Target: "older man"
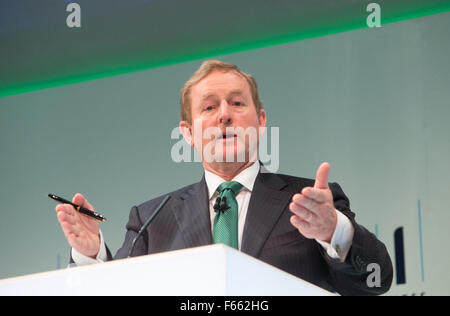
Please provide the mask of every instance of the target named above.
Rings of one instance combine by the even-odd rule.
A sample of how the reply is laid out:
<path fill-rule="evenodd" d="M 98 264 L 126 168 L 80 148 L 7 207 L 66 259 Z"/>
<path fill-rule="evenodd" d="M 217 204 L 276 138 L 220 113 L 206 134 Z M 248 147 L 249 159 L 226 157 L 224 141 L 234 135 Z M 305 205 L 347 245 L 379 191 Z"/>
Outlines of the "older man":
<path fill-rule="evenodd" d="M 213 243 L 224 243 L 319 286 L 345 295 L 362 294 L 382 294 L 390 288 L 393 274 L 391 260 L 384 245 L 371 233 L 355 222 L 355 216 L 349 208 L 349 201 L 338 184 L 328 184 L 329 164 L 325 163 L 320 166 L 315 180 L 300 178 L 267 172 L 257 159 L 257 150 L 260 136 L 266 124 L 266 115 L 259 97 L 256 82 L 252 76 L 241 71 L 237 66 L 219 61 L 206 61 L 186 83 L 181 94 L 181 117 L 180 128 L 186 141 L 197 150 L 201 156 L 205 173 L 199 182 L 170 193 L 171 199 L 137 242 L 133 255 L 142 255 L 205 245 Z M 77 264 L 87 264 L 113 259 L 105 244 L 97 222 L 79 215 L 71 205 L 58 205 L 56 209 L 61 226 L 72 248 L 72 260 Z M 123 245 L 114 258 L 126 258 L 133 241 L 142 225 L 153 213 L 164 197 L 162 196 L 132 208 Z M 367 271 L 367 266 L 374 263 L 380 267 L 380 283 L 369 287 L 367 279 L 371 271 Z M 81 194 L 76 194 L 73 199 L 74 203 L 94 209 Z M 256 131 L 251 138 L 249 131 Z"/>

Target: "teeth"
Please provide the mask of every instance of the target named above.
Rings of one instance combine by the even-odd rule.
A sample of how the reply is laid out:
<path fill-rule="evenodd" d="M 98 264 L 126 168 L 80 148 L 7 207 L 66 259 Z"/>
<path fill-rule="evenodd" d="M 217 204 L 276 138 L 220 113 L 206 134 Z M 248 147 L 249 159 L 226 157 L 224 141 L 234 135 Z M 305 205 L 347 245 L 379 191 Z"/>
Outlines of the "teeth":
<path fill-rule="evenodd" d="M 234 134 L 223 134 L 219 136 L 218 139 L 220 139 L 233 138 L 237 136 Z"/>

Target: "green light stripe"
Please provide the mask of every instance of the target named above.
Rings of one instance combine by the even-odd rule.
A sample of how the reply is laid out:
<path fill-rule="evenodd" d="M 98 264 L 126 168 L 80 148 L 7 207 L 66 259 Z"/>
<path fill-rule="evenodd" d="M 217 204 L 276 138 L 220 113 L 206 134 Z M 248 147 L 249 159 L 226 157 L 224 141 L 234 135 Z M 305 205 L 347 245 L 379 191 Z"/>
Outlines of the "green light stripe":
<path fill-rule="evenodd" d="M 306 32 L 302 31 L 300 32 L 265 40 L 250 42 L 233 47 L 217 49 L 199 53 L 189 54 L 183 56 L 155 62 L 144 63 L 134 67 L 125 67 L 99 73 L 86 74 L 72 77 L 61 78 L 57 80 L 52 80 L 19 85 L 19 86 L 4 87 L 0 88 L 0 98 L 39 90 L 52 88 L 84 82 L 146 70 L 171 65 L 193 61 L 206 58 L 210 58 L 215 56 L 231 54 L 298 41 L 336 34 L 349 31 L 363 29 L 368 26 L 363 23 L 354 23 L 333 28 L 325 27 Z M 389 17 L 382 18 L 383 25 L 409 20 L 442 13 L 450 11 L 450 3 L 417 12 L 410 12 Z"/>

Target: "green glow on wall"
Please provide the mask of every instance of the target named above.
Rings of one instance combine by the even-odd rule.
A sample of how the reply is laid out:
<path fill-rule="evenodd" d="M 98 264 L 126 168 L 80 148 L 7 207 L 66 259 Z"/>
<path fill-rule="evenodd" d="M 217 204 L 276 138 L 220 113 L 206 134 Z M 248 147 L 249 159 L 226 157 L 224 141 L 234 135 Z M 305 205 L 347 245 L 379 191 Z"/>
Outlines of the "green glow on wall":
<path fill-rule="evenodd" d="M 155 60 L 143 62 L 136 61 L 134 65 L 117 66 L 111 67 L 111 70 L 104 69 L 100 70 L 92 69 L 81 75 L 66 76 L 55 79 L 38 81 L 34 80 L 19 84 L 6 84 L 0 88 L 0 97 L 3 97 L 66 85 L 72 84 L 135 72 L 180 63 L 192 61 L 222 55 L 230 54 L 277 45 L 345 32 L 367 28 L 367 24 L 359 22 L 353 23 L 343 24 L 337 27 L 328 25 L 314 28 L 310 30 L 302 30 L 298 32 L 287 35 L 277 36 L 267 39 L 254 41 L 248 40 L 243 44 L 220 48 L 214 47 L 208 47 L 208 50 L 200 49 L 194 52 L 173 54 L 167 58 L 155 56 Z M 390 16 L 386 17 L 382 16 L 382 24 L 384 25 L 446 12 L 450 10 L 450 3 L 432 7 L 431 9 Z M 352 21 L 351 17 L 346 20 Z"/>

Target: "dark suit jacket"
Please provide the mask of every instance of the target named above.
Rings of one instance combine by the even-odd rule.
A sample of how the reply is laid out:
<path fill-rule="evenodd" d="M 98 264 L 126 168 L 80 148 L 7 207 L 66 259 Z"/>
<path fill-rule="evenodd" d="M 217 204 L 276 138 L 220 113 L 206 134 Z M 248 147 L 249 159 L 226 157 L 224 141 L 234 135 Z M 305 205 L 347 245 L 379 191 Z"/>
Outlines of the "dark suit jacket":
<path fill-rule="evenodd" d="M 288 207 L 293 195 L 300 192 L 305 186 L 314 186 L 314 180 L 299 178 L 286 175 L 267 173 L 259 173 L 256 179 L 249 206 L 242 239 L 241 251 L 305 280 L 331 291 L 336 291 L 342 295 L 361 295 L 382 294 L 390 288 L 393 276 L 392 264 L 385 246 L 371 233 L 355 222 L 355 215 L 350 209 L 348 200 L 338 184 L 330 184 L 334 199 L 335 207 L 350 219 L 355 228 L 355 232 L 352 246 L 345 262 L 331 259 L 316 241 L 305 238 L 290 223 L 291 212 Z M 212 244 L 212 237 L 207 187 L 204 176 L 201 181 L 171 193 L 171 198 L 137 242 L 132 256 L 137 256 Z M 132 241 L 143 224 L 152 214 L 165 196 L 164 195 L 132 208 L 126 228 L 127 232 L 122 248 L 118 251 L 114 259 L 118 259 L 127 257 Z M 377 263 L 381 268 L 381 287 L 368 288 L 366 281 L 372 271 L 366 272 L 369 263 Z M 109 260 L 113 259 L 108 249 Z"/>

